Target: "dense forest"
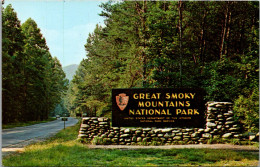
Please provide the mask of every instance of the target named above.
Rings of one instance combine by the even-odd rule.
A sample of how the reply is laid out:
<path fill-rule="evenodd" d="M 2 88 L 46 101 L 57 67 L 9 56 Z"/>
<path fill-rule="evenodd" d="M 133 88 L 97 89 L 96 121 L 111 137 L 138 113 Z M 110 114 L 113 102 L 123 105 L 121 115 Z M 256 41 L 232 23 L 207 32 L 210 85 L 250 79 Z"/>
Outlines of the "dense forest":
<path fill-rule="evenodd" d="M 15 122 L 21 122 L 43 120 L 47 119 L 54 111 L 55 106 L 61 102 L 63 96 L 64 96 L 68 86 L 68 80 L 66 79 L 60 63 L 56 57 L 52 57 L 50 53 L 44 37 L 42 35 L 35 21 L 30 18 L 21 25 L 20 21 L 18 20 L 17 15 L 10 4 L 6 8 L 2 8 L 2 120 L 3 124 Z"/>
<path fill-rule="evenodd" d="M 116 88 L 189 88 L 199 87 L 205 89 L 207 93 L 205 100 L 210 101 L 229 101 L 234 102 L 234 106 L 236 118 L 244 123 L 246 129 L 254 131 L 258 128 L 259 93 L 258 89 L 259 55 L 259 1 L 223 1 L 207 2 L 199 1 L 195 2 L 167 1 L 142 1 L 128 1 L 116 2 L 110 1 L 101 5 L 102 11 L 100 15 L 105 18 L 105 26 L 97 26 L 93 33 L 89 34 L 85 45 L 86 57 L 81 63 L 69 87 L 64 103 L 71 113 L 86 113 L 90 116 L 94 115 L 111 117 L 111 89 Z"/>

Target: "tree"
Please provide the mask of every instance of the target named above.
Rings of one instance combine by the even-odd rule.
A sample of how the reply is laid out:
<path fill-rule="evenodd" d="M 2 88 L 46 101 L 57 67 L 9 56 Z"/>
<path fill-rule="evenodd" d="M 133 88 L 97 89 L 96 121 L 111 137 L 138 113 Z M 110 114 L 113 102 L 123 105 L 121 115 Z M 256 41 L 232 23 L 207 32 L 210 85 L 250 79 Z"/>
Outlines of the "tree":
<path fill-rule="evenodd" d="M 3 82 L 2 89 L 2 99 L 3 109 L 2 107 L 3 115 L 3 123 L 14 122 L 18 121 L 21 119 L 23 112 L 23 103 L 21 103 L 22 98 L 21 89 L 23 81 L 23 76 L 21 75 L 22 67 L 21 63 L 24 58 L 23 51 L 24 42 L 23 39 L 25 38 L 22 32 L 21 26 L 16 13 L 13 9 L 11 5 L 9 5 L 4 9 L 2 11 L 2 84 Z"/>
<path fill-rule="evenodd" d="M 147 87 L 154 88 L 171 87 L 175 88 L 180 87 L 200 87 L 205 89 L 207 93 L 205 100 L 228 101 L 234 102 L 242 95 L 247 99 L 258 86 L 258 71 L 259 20 L 258 16 L 259 12 L 259 2 L 194 2 L 154 1 L 147 1 L 132 1 L 114 2 L 110 1 L 101 5 L 102 11 L 100 15 L 105 17 L 105 27 L 98 26 L 89 36 L 85 45 L 86 53 L 86 59 L 81 62 L 81 66 L 70 84 L 70 90 L 67 96 L 72 97 L 70 101 L 71 112 L 97 111 L 97 115 L 104 115 L 111 112 L 111 88 L 120 88 Z M 182 63 L 182 69 L 179 68 Z"/>

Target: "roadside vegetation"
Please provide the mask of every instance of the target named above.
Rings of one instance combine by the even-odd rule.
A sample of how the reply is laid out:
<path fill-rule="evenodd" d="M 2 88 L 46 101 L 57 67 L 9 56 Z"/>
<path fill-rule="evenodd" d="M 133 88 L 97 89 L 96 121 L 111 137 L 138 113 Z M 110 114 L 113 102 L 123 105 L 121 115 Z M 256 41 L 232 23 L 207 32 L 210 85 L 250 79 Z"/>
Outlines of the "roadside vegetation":
<path fill-rule="evenodd" d="M 111 88 L 203 88 L 206 92 L 205 101 L 226 101 L 234 103 L 234 112 L 235 118 L 243 127 L 244 132 L 258 133 L 259 125 L 259 2 L 247 2 L 223 1 L 219 2 L 203 1 L 190 2 L 186 1 L 123 1 L 117 2 L 109 1 L 99 5 L 102 9 L 100 15 L 105 18 L 104 25 L 97 25 L 95 30 L 88 36 L 85 44 L 86 58 L 82 60 L 73 79 L 70 83 L 64 100 L 64 104 L 71 114 L 84 113 L 91 116 L 110 116 L 112 111 L 111 98 Z"/>
<path fill-rule="evenodd" d="M 127 149 L 90 149 L 85 145 L 77 141 L 77 138 L 80 122 L 73 127 L 69 127 L 61 131 L 56 135 L 46 141 L 28 146 L 25 148 L 25 152 L 8 156 L 3 159 L 3 165 L 6 166 L 97 166 L 95 165 L 102 166 L 174 166 L 181 165 L 188 166 L 192 165 L 215 166 L 233 166 L 237 165 L 242 166 L 258 166 L 258 152 L 247 152 L 227 150 L 197 149 L 171 149 L 167 150 L 157 149 L 137 149 L 133 150 Z"/>

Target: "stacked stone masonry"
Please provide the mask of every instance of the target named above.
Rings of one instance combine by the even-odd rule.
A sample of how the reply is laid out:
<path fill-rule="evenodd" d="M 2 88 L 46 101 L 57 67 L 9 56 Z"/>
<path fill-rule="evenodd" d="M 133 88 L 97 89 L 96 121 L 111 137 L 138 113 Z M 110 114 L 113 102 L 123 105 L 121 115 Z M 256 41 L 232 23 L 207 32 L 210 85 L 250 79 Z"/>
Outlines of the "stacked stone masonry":
<path fill-rule="evenodd" d="M 240 139 L 243 135 L 239 133 L 240 129 L 239 124 L 235 122 L 233 118 L 232 103 L 228 102 L 209 102 L 205 104 L 207 108 L 206 113 L 206 123 L 204 128 L 139 128 L 128 128 L 110 127 L 110 121 L 108 118 L 100 117 L 86 117 L 82 118 L 82 122 L 78 137 L 80 139 L 85 139 L 90 141 L 97 137 L 105 139 L 111 144 L 130 145 L 135 145 L 139 143 L 145 142 L 148 144 L 158 141 L 162 144 L 173 144 L 177 142 L 182 141 L 188 144 L 197 144 L 202 143 L 208 139 L 213 138 L 236 138 Z"/>

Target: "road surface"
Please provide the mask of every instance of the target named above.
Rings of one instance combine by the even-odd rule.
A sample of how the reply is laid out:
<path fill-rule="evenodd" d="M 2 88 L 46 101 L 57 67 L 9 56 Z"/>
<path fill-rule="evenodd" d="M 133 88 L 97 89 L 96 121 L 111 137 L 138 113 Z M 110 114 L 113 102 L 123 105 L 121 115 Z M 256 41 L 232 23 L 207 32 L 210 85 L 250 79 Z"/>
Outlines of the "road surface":
<path fill-rule="evenodd" d="M 57 119 L 57 120 L 45 123 L 37 124 L 29 126 L 12 128 L 10 129 L 6 129 L 2 130 L 2 148 L 23 147 L 33 142 L 40 141 L 45 138 L 55 134 L 64 128 L 64 121 L 61 121 L 61 118 Z M 76 118 L 69 117 L 65 124 L 66 127 L 75 125 L 78 121 Z"/>

